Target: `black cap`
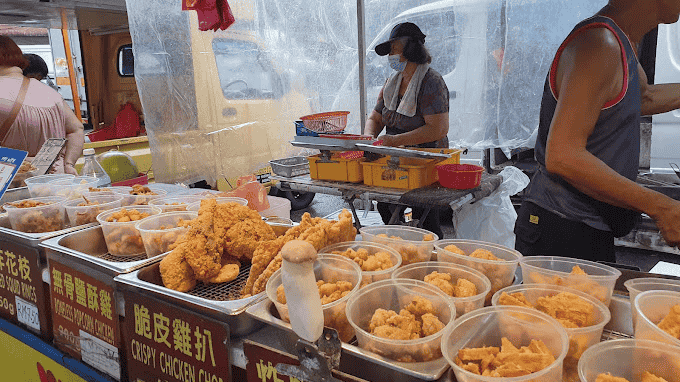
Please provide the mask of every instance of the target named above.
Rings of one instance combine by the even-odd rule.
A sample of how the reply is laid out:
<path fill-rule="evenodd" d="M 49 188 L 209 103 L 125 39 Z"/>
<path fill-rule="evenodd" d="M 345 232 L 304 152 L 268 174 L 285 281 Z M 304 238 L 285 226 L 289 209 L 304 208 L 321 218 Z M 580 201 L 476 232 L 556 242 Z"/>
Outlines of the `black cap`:
<path fill-rule="evenodd" d="M 390 34 L 389 40 L 380 44 L 375 47 L 375 51 L 379 56 L 383 56 L 389 54 L 391 49 L 391 42 L 398 39 L 402 37 L 410 37 L 422 43 L 424 43 L 426 35 L 422 33 L 419 27 L 413 23 L 409 22 L 406 22 L 395 25 Z"/>

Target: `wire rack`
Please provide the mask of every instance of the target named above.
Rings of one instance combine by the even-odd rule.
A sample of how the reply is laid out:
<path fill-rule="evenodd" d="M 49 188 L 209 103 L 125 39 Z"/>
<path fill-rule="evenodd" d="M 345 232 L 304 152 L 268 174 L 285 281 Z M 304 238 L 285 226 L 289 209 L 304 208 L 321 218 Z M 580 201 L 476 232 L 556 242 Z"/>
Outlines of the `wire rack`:
<path fill-rule="evenodd" d="M 251 265 L 242 265 L 239 271 L 239 274 L 235 280 L 226 283 L 212 284 L 198 283 L 197 286 L 187 293 L 194 296 L 209 300 L 218 301 L 227 301 L 241 299 L 241 291 L 247 280 L 250 271 Z"/>
<path fill-rule="evenodd" d="M 601 341 L 615 340 L 620 339 L 630 339 L 634 338 L 634 336 L 618 332 L 605 329 L 602 334 Z"/>
<path fill-rule="evenodd" d="M 116 256 L 109 253 L 106 253 L 97 257 L 107 261 L 120 263 L 133 262 L 139 261 L 146 260 L 147 258 L 146 254 L 142 254 L 134 256 Z"/>

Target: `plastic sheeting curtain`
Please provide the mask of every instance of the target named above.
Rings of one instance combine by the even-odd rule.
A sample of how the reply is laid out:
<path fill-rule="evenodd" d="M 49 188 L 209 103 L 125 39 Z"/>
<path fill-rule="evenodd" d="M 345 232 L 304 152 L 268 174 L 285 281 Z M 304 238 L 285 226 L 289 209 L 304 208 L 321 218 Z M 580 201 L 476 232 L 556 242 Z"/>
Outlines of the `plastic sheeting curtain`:
<path fill-rule="evenodd" d="M 360 132 L 356 0 L 230 0 L 237 22 L 225 32 L 198 32 L 192 12 L 180 12 L 181 0 L 126 0 L 135 57 L 135 74 L 151 143 L 155 176 L 160 181 L 192 181 L 242 175 L 266 165 L 268 160 L 298 153 L 288 142 L 294 136 L 294 121 L 304 114 L 334 110 L 350 110 L 347 132 Z M 444 76 L 450 92 L 450 145 L 474 148 L 501 147 L 506 149 L 525 146 L 538 124 L 538 113 L 545 77 L 557 47 L 577 22 L 593 14 L 606 4 L 607 0 L 365 0 L 366 81 L 368 113 L 373 109 L 380 89 L 391 72 L 386 58 L 375 55 L 374 46 L 386 39 L 395 24 L 405 21 L 416 22 L 427 36 L 426 44 L 433 58 L 432 67 Z"/>

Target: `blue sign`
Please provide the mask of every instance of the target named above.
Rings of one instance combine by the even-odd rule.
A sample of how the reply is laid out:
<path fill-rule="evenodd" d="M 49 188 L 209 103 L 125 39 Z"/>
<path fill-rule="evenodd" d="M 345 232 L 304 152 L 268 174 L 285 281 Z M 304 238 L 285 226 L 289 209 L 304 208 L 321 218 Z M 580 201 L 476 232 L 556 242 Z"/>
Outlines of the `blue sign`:
<path fill-rule="evenodd" d="M 28 153 L 25 151 L 18 150 L 2 147 L 0 147 L 0 188 L 1 186 L 0 197 L 1 199 L 15 176 Z"/>

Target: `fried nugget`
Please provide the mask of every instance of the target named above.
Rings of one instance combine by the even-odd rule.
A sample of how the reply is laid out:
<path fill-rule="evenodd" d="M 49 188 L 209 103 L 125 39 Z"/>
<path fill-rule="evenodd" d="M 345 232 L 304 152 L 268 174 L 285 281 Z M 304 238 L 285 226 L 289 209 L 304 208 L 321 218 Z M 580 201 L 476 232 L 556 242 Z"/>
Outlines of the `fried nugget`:
<path fill-rule="evenodd" d="M 649 372 L 650 371 L 646 371 L 642 374 L 641 378 L 641 382 L 668 382 L 667 380 L 654 374 Z"/>
<path fill-rule="evenodd" d="M 675 338 L 680 339 L 680 304 L 675 304 L 670 310 L 668 314 L 662 320 L 658 325 L 660 329 L 664 330 L 666 332 Z"/>
<path fill-rule="evenodd" d="M 535 308 L 526 298 L 522 292 L 518 292 L 510 294 L 506 293 L 507 292 L 503 292 L 499 298 L 498 303 L 500 305 L 512 305 L 521 306 L 529 308 Z"/>
<path fill-rule="evenodd" d="M 168 288 L 181 292 L 186 292 L 192 289 L 197 284 L 192 269 L 184 259 L 184 247 L 175 249 L 161 260 L 159 268 L 164 286 Z"/>
<path fill-rule="evenodd" d="M 621 377 L 617 377 L 613 376 L 609 373 L 602 373 L 597 376 L 596 381 L 597 382 L 630 382 L 626 379 Z"/>
<path fill-rule="evenodd" d="M 222 261 L 222 267 L 217 275 L 203 281 L 209 283 L 222 283 L 231 281 L 237 278 L 240 270 L 240 263 L 237 259 L 229 257 L 224 257 Z"/>
<path fill-rule="evenodd" d="M 455 245 L 452 244 L 445 247 L 444 248 L 445 250 L 456 254 L 463 255 L 463 256 L 466 255 L 465 252 Z"/>

